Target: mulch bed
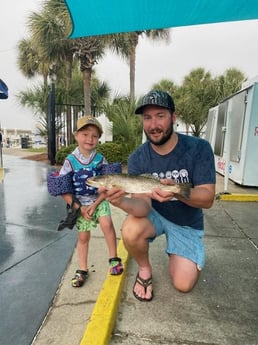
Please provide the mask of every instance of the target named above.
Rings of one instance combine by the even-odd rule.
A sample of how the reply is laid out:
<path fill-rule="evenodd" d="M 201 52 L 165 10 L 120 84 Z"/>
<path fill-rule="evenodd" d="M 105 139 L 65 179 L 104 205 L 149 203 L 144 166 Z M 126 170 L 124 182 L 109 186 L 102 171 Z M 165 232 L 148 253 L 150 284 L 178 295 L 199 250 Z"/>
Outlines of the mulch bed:
<path fill-rule="evenodd" d="M 39 154 L 31 155 L 23 157 L 22 159 L 26 159 L 36 161 L 41 161 L 46 163 L 49 164 L 48 154 L 46 153 L 41 153 Z"/>
<path fill-rule="evenodd" d="M 41 153 L 39 154 L 31 155 L 23 157 L 22 158 L 22 159 L 26 159 L 36 161 L 41 161 L 47 164 L 50 164 L 50 162 L 48 158 L 48 154 L 46 153 Z M 122 166 L 122 171 L 123 173 L 127 173 L 127 166 L 125 165 Z M 56 165 L 57 168 L 59 168 L 61 167 Z"/>

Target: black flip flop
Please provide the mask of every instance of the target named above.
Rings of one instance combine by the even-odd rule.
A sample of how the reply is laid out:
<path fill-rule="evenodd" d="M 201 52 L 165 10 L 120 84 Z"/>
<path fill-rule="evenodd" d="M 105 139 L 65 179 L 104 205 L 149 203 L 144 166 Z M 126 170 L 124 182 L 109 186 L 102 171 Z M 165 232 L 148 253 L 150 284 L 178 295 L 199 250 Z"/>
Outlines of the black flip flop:
<path fill-rule="evenodd" d="M 153 290 L 150 298 L 143 298 L 137 295 L 134 290 L 136 283 L 139 283 L 143 288 L 144 286 L 144 292 L 146 293 L 148 286 L 152 285 L 152 275 L 150 278 L 146 279 L 144 279 L 139 276 L 139 271 L 138 274 L 137 274 L 133 289 L 133 293 L 136 299 L 138 299 L 140 301 L 150 302 L 153 298 Z"/>

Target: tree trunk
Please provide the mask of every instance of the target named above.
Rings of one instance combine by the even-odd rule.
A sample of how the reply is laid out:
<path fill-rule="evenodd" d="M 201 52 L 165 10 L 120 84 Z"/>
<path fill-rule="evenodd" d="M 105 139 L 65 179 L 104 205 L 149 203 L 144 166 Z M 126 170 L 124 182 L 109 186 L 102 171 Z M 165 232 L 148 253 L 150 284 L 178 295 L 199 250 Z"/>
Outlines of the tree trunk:
<path fill-rule="evenodd" d="M 91 79 L 92 69 L 90 68 L 85 68 L 83 72 L 83 76 L 84 94 L 84 114 L 87 115 L 92 115 L 91 112 L 91 88 L 90 90 L 91 84 Z"/>
<path fill-rule="evenodd" d="M 189 135 L 189 127 L 190 127 L 188 123 L 187 122 L 185 126 L 186 128 L 186 135 Z"/>
<path fill-rule="evenodd" d="M 131 102 L 133 102 L 135 98 L 135 75 L 136 57 L 136 47 L 134 46 L 131 47 L 130 60 L 130 98 Z"/>

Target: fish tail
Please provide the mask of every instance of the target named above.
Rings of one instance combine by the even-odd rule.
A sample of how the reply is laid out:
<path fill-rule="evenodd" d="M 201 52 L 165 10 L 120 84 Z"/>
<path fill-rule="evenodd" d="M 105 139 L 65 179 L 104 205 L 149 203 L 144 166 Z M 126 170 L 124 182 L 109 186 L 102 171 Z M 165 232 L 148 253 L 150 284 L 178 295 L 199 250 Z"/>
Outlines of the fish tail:
<path fill-rule="evenodd" d="M 181 192 L 177 193 L 186 199 L 190 199 L 191 187 L 193 186 L 189 183 L 182 183 L 180 186 L 180 191 Z"/>

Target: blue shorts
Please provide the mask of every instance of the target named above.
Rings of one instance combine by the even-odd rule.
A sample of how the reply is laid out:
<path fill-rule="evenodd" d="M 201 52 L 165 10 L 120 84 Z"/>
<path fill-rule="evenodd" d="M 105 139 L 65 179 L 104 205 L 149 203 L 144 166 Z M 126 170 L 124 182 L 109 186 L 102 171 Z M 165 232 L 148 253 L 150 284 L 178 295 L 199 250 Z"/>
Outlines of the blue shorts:
<path fill-rule="evenodd" d="M 163 234 L 167 235 L 166 236 L 167 242 L 166 254 L 173 254 L 184 257 L 196 263 L 199 270 L 203 269 L 205 262 L 205 251 L 203 242 L 204 230 L 199 230 L 192 228 L 188 226 L 180 226 L 176 224 L 169 221 L 159 214 L 156 210 L 152 209 L 148 216 L 148 218 L 151 222 L 155 228 L 156 236 L 150 239 L 151 242 L 157 237 Z"/>

